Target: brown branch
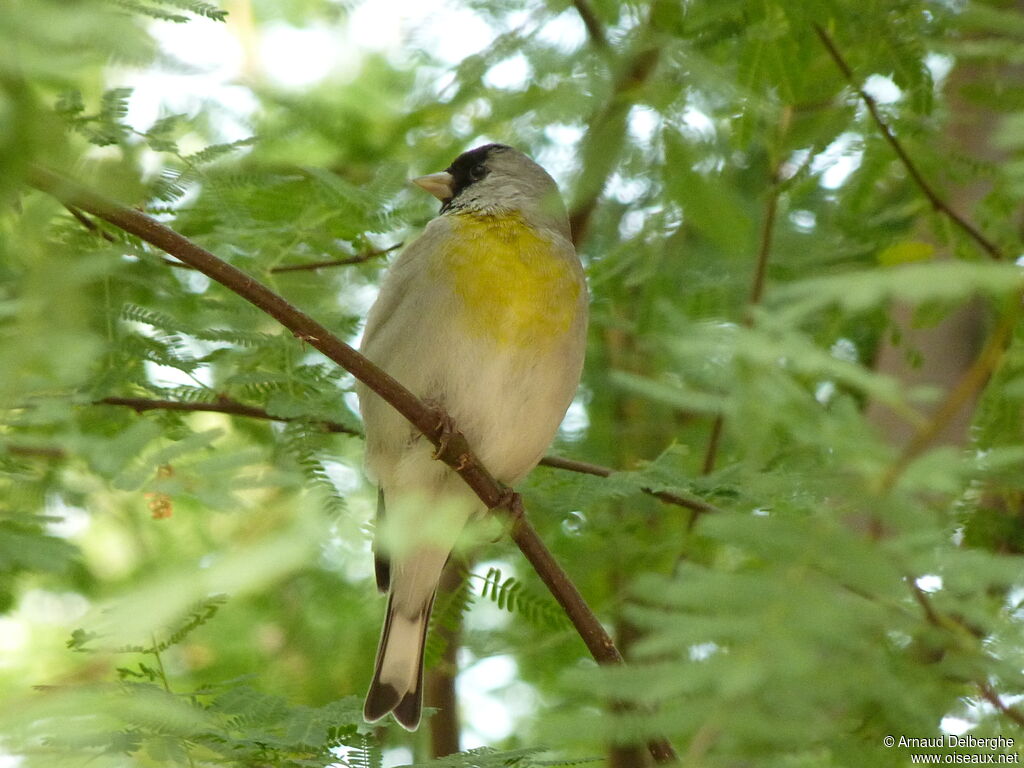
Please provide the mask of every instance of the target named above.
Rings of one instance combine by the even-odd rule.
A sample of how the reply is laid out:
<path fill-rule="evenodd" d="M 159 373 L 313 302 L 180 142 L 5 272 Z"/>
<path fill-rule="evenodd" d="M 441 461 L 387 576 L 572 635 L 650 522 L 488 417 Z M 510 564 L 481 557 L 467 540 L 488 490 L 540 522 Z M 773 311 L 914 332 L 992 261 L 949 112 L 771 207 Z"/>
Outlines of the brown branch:
<path fill-rule="evenodd" d="M 629 112 L 636 100 L 636 93 L 649 79 L 660 59 L 661 49 L 653 38 L 659 2 L 655 0 L 648 19 L 643 26 L 631 57 L 622 69 L 612 88 L 608 101 L 588 122 L 589 127 L 582 144 L 581 163 L 583 170 L 578 182 L 577 197 L 569 212 L 572 241 L 578 247 L 585 237 L 592 216 L 618 158 Z"/>
<path fill-rule="evenodd" d="M 71 205 L 65 204 L 65 208 L 71 213 L 76 220 L 82 224 L 85 229 L 101 237 L 108 242 L 116 242 L 116 238 L 111 234 L 101 228 L 94 222 L 83 214 L 79 209 Z"/>
<path fill-rule="evenodd" d="M 400 242 L 386 248 L 368 250 L 362 253 L 340 259 L 327 260 L 302 264 L 279 266 L 266 270 L 270 273 L 280 273 L 300 271 L 312 271 L 332 267 L 353 265 L 363 263 L 373 258 L 389 253 L 402 247 L 404 243 Z M 190 264 L 165 258 L 161 260 L 169 266 L 184 269 L 198 269 Z"/>
<path fill-rule="evenodd" d="M 383 397 L 436 445 L 440 435 L 436 414 L 392 377 L 374 365 L 350 346 L 339 340 L 326 328 L 248 275 L 143 213 L 110 201 L 47 169 L 32 166 L 29 173 L 30 183 L 43 191 L 93 214 L 159 248 L 225 286 L 277 320 L 299 338 L 347 370 Z M 499 501 L 499 486 L 476 461 L 462 473 L 484 497 L 485 503 Z"/>
<path fill-rule="evenodd" d="M 346 258 L 301 264 L 274 267 L 267 271 L 271 273 L 280 273 L 313 270 L 324 268 L 360 264 L 379 256 L 385 255 L 402 247 L 404 243 L 400 242 L 386 248 L 372 249 Z"/>
<path fill-rule="evenodd" d="M 702 464 L 701 471 L 702 475 L 707 475 L 714 471 L 720 445 L 722 433 L 724 428 L 724 415 L 721 413 L 717 413 L 711 427 L 707 446 Z"/>
<path fill-rule="evenodd" d="M 977 637 L 977 633 L 969 628 L 961 621 L 955 618 L 941 614 L 934 606 L 927 594 L 917 584 L 915 578 L 906 575 L 905 579 L 916 601 L 920 605 L 928 623 L 937 628 L 947 631 L 958 629 Z M 997 691 L 986 681 L 975 681 L 976 686 L 983 698 L 993 705 L 998 711 L 1018 724 L 1024 727 L 1024 713 L 1017 709 L 1003 702 Z"/>
<path fill-rule="evenodd" d="M 1005 312 L 973 364 L 965 371 L 955 386 L 951 389 L 928 421 L 915 434 L 883 477 L 880 486 L 881 490 L 888 491 L 893 487 L 913 460 L 920 456 L 943 431 L 960 409 L 983 389 L 1000 364 L 1007 348 L 1012 340 L 1013 332 L 1020 314 L 1020 294 L 1019 291 L 1009 309 Z"/>
<path fill-rule="evenodd" d="M 884 138 L 891 147 L 910 176 L 934 209 L 944 215 L 966 234 L 994 260 L 1004 260 L 1005 256 L 996 244 L 979 231 L 976 226 L 954 210 L 932 187 L 920 171 L 883 117 L 874 98 L 861 87 L 850 66 L 832 39 L 821 25 L 813 24 L 814 30 L 844 77 L 865 105 Z"/>
<path fill-rule="evenodd" d="M 948 626 L 932 605 L 930 600 L 925 592 L 918 585 L 915 578 L 907 574 L 904 578 L 915 600 L 922 609 L 929 624 L 942 629 L 948 629 Z"/>
<path fill-rule="evenodd" d="M 766 200 L 754 275 L 752 281 L 748 305 L 748 311 L 761 303 L 763 297 L 769 259 L 773 240 L 778 204 L 781 192 L 781 181 L 779 177 L 780 170 L 777 164 L 773 171 L 770 191 Z M 788 107 L 784 114 L 790 114 Z M 783 120 L 788 124 L 788 116 Z M 747 323 L 751 322 L 748 317 Z"/>
<path fill-rule="evenodd" d="M 580 17 L 595 48 L 604 55 L 608 56 L 612 54 L 612 50 L 600 21 L 588 0 L 573 0 L 572 4 Z"/>
<path fill-rule="evenodd" d="M 607 478 L 619 471 L 606 466 L 554 456 L 546 456 L 540 461 L 540 465 L 563 470 Z M 691 510 L 698 514 L 711 513 L 721 513 L 720 509 L 711 504 L 699 499 L 667 491 L 660 491 L 649 488 L 641 488 L 643 492 L 666 503 L 686 508 Z"/>
<path fill-rule="evenodd" d="M 444 650 L 438 662 L 427 671 L 424 688 L 424 704 L 438 711 L 429 719 L 430 739 L 430 758 L 435 759 L 458 753 L 460 749 L 460 721 L 456 688 L 456 679 L 458 671 L 457 657 L 461 641 L 463 617 L 460 607 L 452 605 L 452 597 L 456 595 L 466 578 L 466 564 L 457 558 L 451 558 L 444 568 L 438 588 L 438 603 L 444 606 L 447 602 L 449 610 L 438 616 L 431 629 L 444 644 Z"/>
<path fill-rule="evenodd" d="M 54 446 L 36 446 L 16 444 L 9 444 L 3 447 L 9 455 L 42 458 L 58 460 L 66 458 L 66 453 L 62 448 Z"/>
<path fill-rule="evenodd" d="M 250 276 L 143 213 L 113 202 L 47 169 L 31 165 L 27 176 L 30 184 L 64 202 L 74 205 L 99 217 L 190 265 L 271 316 L 301 339 L 341 366 L 383 398 L 435 445 L 441 447 L 442 422 L 436 409 L 428 407 L 398 381 L 332 334 L 328 329 Z M 568 616 L 594 658 L 601 664 L 622 664 L 622 658 L 610 637 L 569 578 L 527 520 L 519 496 L 501 486 L 475 456 L 461 432 L 449 435 L 439 457 L 455 470 L 489 509 L 502 511 L 512 519 L 511 536 Z M 675 751 L 665 740 L 648 743 L 648 749 L 657 762 L 676 761 Z"/>
<path fill-rule="evenodd" d="M 778 204 L 782 190 L 781 171 L 781 161 L 776 160 L 772 163 L 770 186 L 764 209 L 758 249 L 747 307 L 743 320 L 745 326 L 751 327 L 753 321 L 751 310 L 762 301 L 777 214 Z M 714 469 L 717 458 L 724 426 L 724 415 L 720 412 L 713 421 L 707 447 L 702 465 L 702 475 L 710 474 Z M 780 141 L 788 130 L 793 108 L 785 106 L 780 120 L 778 135 Z"/>
<path fill-rule="evenodd" d="M 1020 726 L 1024 726 L 1024 713 L 1017 709 L 1004 703 L 1001 698 L 992 686 L 986 682 L 978 682 L 977 686 L 982 696 L 998 710 L 1004 715 L 1012 720 Z"/>
<path fill-rule="evenodd" d="M 301 417 L 288 417 L 272 415 L 264 409 L 244 404 L 226 397 L 219 397 L 215 402 L 187 402 L 124 397 L 106 397 L 93 402 L 97 405 L 108 405 L 129 407 L 139 413 L 151 410 L 163 410 L 197 412 L 213 412 L 281 422 L 301 421 Z M 362 435 L 359 431 L 334 421 L 318 419 L 314 422 L 327 432 L 355 435 Z"/>

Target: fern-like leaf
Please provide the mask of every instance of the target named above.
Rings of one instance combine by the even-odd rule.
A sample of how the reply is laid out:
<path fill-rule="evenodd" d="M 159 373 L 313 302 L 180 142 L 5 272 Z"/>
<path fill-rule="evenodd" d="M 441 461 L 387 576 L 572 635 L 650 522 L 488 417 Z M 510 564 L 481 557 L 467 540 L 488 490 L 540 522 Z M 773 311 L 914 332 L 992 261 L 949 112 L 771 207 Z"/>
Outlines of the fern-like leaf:
<path fill-rule="evenodd" d="M 292 423 L 286 429 L 283 436 L 283 444 L 297 464 L 311 487 L 316 489 L 322 494 L 326 511 L 334 516 L 340 516 L 348 509 L 345 500 L 339 493 L 313 443 L 313 436 L 300 423 Z M 315 437 L 322 437 L 321 433 Z"/>
<path fill-rule="evenodd" d="M 533 593 L 514 577 L 504 578 L 500 569 L 492 567 L 482 579 L 480 595 L 489 599 L 497 605 L 499 609 L 524 616 L 532 623 L 553 628 L 565 628 L 567 620 L 562 610 L 550 600 Z"/>
<path fill-rule="evenodd" d="M 179 625 L 171 629 L 163 640 L 156 641 L 148 646 L 131 645 L 118 648 L 115 652 L 122 653 L 132 653 L 159 654 L 174 646 L 179 644 L 196 629 L 212 620 L 219 610 L 227 601 L 226 595 L 218 594 L 209 597 L 195 603 L 190 609 Z"/>
<path fill-rule="evenodd" d="M 227 11 L 221 9 L 209 3 L 198 0 L 152 0 L 155 2 L 177 8 L 188 12 L 194 15 L 207 18 L 216 21 L 225 21 L 227 17 Z"/>
<path fill-rule="evenodd" d="M 188 17 L 180 14 L 171 13 L 133 0 L 115 0 L 115 4 L 127 11 L 159 20 L 177 23 L 184 23 L 190 20 Z"/>
<path fill-rule="evenodd" d="M 253 145 L 256 141 L 255 137 L 248 138 L 228 143 L 217 144 L 209 146 L 195 153 L 184 157 L 185 162 L 192 166 L 196 166 L 210 163 L 242 148 Z"/>

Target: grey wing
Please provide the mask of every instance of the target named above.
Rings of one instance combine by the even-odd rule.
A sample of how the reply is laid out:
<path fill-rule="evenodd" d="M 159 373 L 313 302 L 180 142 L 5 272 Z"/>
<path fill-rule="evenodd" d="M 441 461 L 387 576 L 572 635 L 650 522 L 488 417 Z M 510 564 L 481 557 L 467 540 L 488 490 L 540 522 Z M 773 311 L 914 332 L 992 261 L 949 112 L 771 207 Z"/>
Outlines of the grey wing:
<path fill-rule="evenodd" d="M 387 335 L 389 327 L 414 325 L 420 310 L 429 303 L 429 291 L 414 291 L 415 286 L 426 278 L 428 263 L 437 251 L 444 248 L 444 243 L 450 233 L 450 224 L 442 217 L 430 222 L 422 235 L 407 247 L 391 267 L 382 284 L 378 297 L 369 313 L 361 345 L 364 354 L 371 355 L 381 344 L 381 337 Z"/>
<path fill-rule="evenodd" d="M 400 336 L 415 315 L 408 306 L 402 306 L 414 284 L 418 264 L 425 255 L 425 237 L 420 237 L 406 248 L 387 273 L 377 298 L 369 313 L 360 348 L 367 357 L 392 375 L 396 375 L 393 364 L 396 351 L 393 339 Z M 388 413 L 389 407 L 364 385 L 357 383 L 357 391 L 367 433 L 367 468 L 374 474 L 375 455 L 379 458 L 380 446 L 388 441 L 385 435 L 394 431 L 396 414 Z M 374 548 L 375 573 L 378 589 L 386 593 L 390 582 L 390 563 L 375 541 Z M 379 487 L 376 515 L 376 529 L 382 529 L 385 512 L 384 488 Z"/>
<path fill-rule="evenodd" d="M 392 266 L 383 282 L 376 302 L 370 310 L 360 350 L 371 360 L 420 397 L 436 397 L 433 388 L 442 376 L 445 364 L 444 341 L 449 332 L 448 319 L 451 314 L 446 293 L 430 272 L 437 253 L 442 252 L 450 227 L 443 217 L 431 222 L 422 235 L 407 248 Z M 368 472 L 378 483 L 387 477 L 389 468 L 397 462 L 415 434 L 413 428 L 392 407 L 363 385 L 356 384 L 366 432 L 366 463 Z M 378 587 L 385 590 L 389 579 L 389 564 L 376 547 L 375 558 Z M 383 487 L 378 498 L 377 525 L 382 525 L 386 501 Z"/>

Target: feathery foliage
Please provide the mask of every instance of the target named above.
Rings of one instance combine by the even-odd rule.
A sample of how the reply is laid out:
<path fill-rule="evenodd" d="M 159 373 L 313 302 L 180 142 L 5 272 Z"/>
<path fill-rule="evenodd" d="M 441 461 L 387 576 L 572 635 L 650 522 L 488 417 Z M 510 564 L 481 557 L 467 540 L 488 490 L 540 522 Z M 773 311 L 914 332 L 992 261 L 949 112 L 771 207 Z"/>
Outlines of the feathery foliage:
<path fill-rule="evenodd" d="M 665 736 L 690 766 L 903 766 L 925 751 L 947 762 L 1020 757 L 1024 719 L 1024 331 L 1020 323 L 1024 108 L 1018 70 L 1024 13 L 997 0 L 885 2 L 464 2 L 359 26 L 380 4 L 310 0 L 216 3 L 193 0 L 14 0 L 0 19 L 0 692 L 0 757 L 25 765 L 511 766 L 571 765 L 601 757 L 632 766 L 627 747 Z M 626 654 L 626 668 L 596 668 L 539 580 L 504 540 L 480 545 L 472 557 L 488 567 L 436 601 L 433 626 L 458 639 L 463 747 L 487 745 L 432 761 L 425 736 L 361 722 L 359 698 L 369 680 L 382 603 L 374 598 L 370 537 L 376 494 L 361 474 L 362 448 L 351 377 L 219 285 L 137 238 L 31 188 L 32 163 L 51 167 L 152 216 L 266 284 L 353 343 L 393 244 L 411 240 L 437 208 L 405 179 L 445 168 L 459 152 L 493 139 L 522 147 L 555 175 L 568 202 L 593 298 L 585 380 L 556 446 L 560 455 L 612 467 L 609 477 L 539 468 L 522 485 L 530 518 Z M 945 736 L 1013 738 L 1010 745 L 959 747 Z M 887 747 L 888 736 L 940 740 L 936 748 Z M 448 656 L 439 635 L 427 645 L 428 672 Z M 140 400 L 209 406 L 201 412 L 140 405 Z M 713 513 L 671 503 L 678 496 L 713 504 Z M 423 728 L 452 727 L 442 712 Z"/>

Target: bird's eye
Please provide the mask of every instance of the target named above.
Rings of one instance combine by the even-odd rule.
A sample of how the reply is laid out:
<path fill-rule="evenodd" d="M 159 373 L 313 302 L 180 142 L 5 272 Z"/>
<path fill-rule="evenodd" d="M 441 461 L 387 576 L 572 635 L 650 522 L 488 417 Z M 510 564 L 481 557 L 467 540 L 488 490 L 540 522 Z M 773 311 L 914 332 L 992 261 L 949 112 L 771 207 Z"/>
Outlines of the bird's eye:
<path fill-rule="evenodd" d="M 474 180 L 480 180 L 487 174 L 487 170 L 484 164 L 479 164 L 472 167 L 470 171 L 470 177 Z"/>

